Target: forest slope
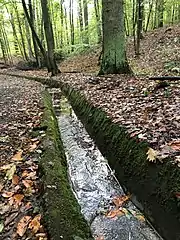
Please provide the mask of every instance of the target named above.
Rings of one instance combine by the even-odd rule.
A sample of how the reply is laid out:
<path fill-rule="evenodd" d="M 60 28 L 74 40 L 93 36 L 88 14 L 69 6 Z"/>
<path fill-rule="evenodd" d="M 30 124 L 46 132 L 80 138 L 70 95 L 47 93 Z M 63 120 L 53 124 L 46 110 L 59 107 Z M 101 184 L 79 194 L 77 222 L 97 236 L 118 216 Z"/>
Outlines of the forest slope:
<path fill-rule="evenodd" d="M 173 68 L 180 68 L 180 59 L 179 55 L 180 49 L 180 25 L 175 26 L 166 27 L 147 32 L 144 37 L 141 41 L 141 47 L 139 59 L 135 57 L 134 52 L 133 40 L 130 36 L 127 41 L 127 53 L 131 66 L 136 74 L 150 75 L 157 74 L 169 74 Z M 98 60 L 101 50 L 101 48 L 97 46 L 88 50 L 83 54 L 77 55 L 66 60 L 60 64 L 61 70 L 67 72 L 75 71 L 80 72 L 95 72 L 99 71 Z M 174 69 L 175 72 L 179 69 Z"/>

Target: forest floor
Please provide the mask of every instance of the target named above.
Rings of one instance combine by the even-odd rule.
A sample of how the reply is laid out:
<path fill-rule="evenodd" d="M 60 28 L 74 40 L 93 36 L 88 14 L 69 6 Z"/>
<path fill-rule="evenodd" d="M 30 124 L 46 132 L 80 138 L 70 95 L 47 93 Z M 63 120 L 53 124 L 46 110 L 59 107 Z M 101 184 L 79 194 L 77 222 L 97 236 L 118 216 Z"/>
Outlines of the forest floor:
<path fill-rule="evenodd" d="M 152 31 L 145 34 L 141 42 L 141 53 L 138 59 L 134 55 L 133 44 L 133 40 L 129 37 L 127 47 L 127 53 L 129 61 L 135 76 L 120 75 L 97 76 L 99 69 L 98 60 L 101 50 L 99 47 L 87 50 L 84 54 L 77 55 L 62 62 L 59 67 L 63 73 L 54 78 L 58 81 L 62 81 L 81 91 L 87 98 L 91 102 L 98 108 L 102 108 L 115 123 L 125 126 L 131 137 L 135 137 L 139 141 L 147 141 L 152 149 L 154 155 L 153 160 L 159 159 L 160 161 L 169 156 L 173 157 L 175 161 L 180 167 L 180 80 L 171 79 L 171 81 L 161 82 L 150 80 L 148 76 L 167 76 L 165 75 L 175 76 L 180 73 L 180 59 L 179 55 L 180 49 L 180 26 L 170 26 Z M 33 76 L 42 76 L 47 77 L 47 70 L 35 71 L 28 71 L 24 72 L 12 68 L 12 72 L 19 74 L 23 74 Z"/>
<path fill-rule="evenodd" d="M 38 168 L 39 156 L 42 151 L 41 148 L 41 140 L 43 136 L 43 133 L 39 134 L 35 139 L 32 135 L 32 130 L 40 124 L 42 112 L 41 92 L 43 88 L 41 84 L 13 77 L 5 76 L 0 75 L 0 80 L 0 142 L 0 191 L 1 195 L 0 208 L 0 238 L 4 240 L 23 239 L 39 239 L 43 240 L 47 239 L 44 229 L 41 223 L 41 219 L 39 199 L 41 191 L 40 185 L 42 185 L 39 178 L 39 172 Z"/>

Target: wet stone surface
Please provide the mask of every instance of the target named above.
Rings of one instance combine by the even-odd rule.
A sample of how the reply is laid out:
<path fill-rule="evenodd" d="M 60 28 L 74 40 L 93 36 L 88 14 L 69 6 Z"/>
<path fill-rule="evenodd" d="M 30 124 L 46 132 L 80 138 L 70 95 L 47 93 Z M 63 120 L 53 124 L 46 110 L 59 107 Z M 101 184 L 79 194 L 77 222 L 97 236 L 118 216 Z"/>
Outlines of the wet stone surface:
<path fill-rule="evenodd" d="M 65 149 L 68 162 L 69 174 L 70 182 L 75 195 L 81 207 L 82 212 L 89 223 L 94 237 L 98 239 L 113 240 L 157 240 L 162 239 L 149 223 L 147 222 L 142 214 L 130 200 L 124 201 L 121 205 L 115 204 L 115 199 L 121 200 L 125 195 L 122 188 L 116 179 L 105 158 L 101 154 L 79 120 L 77 118 L 71 108 L 68 104 L 66 99 L 62 97 L 61 104 L 61 114 L 57 116 L 61 133 L 61 135 Z M 53 101 L 57 107 L 56 100 Z"/>

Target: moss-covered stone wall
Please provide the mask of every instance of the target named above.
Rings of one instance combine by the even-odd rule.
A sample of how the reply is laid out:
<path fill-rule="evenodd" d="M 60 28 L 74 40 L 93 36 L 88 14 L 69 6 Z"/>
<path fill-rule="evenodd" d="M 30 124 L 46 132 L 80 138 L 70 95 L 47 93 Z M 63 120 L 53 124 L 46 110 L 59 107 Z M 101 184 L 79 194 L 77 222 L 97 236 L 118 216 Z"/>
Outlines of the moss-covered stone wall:
<path fill-rule="evenodd" d="M 50 238 L 54 240 L 64 239 L 67 240 L 83 240 L 92 239 L 89 226 L 81 214 L 79 206 L 72 191 L 68 180 L 66 159 L 63 147 L 61 140 L 57 122 L 53 109 L 51 100 L 51 96 L 45 91 L 43 95 L 44 102 L 45 108 L 44 121 L 43 125 L 47 126 L 46 135 L 44 142 L 44 151 L 43 156 L 41 162 L 41 166 L 43 174 L 44 192 L 43 199 L 44 197 L 44 212 L 46 224 L 50 235 Z"/>
<path fill-rule="evenodd" d="M 172 164 L 171 159 L 167 159 L 164 163 L 150 163 L 147 159 L 148 144 L 144 142 L 139 143 L 136 138 L 131 138 L 122 126 L 112 123 L 111 121 L 103 111 L 92 106 L 82 95 L 65 84 L 61 87 L 63 91 L 68 98 L 76 113 L 81 120 L 103 154 L 108 160 L 110 165 L 115 171 L 116 176 L 129 192 L 135 194 L 138 200 L 143 206 L 145 214 L 165 239 L 172 240 L 180 240 L 180 204 L 175 195 L 176 192 L 180 192 L 180 169 L 176 166 Z"/>

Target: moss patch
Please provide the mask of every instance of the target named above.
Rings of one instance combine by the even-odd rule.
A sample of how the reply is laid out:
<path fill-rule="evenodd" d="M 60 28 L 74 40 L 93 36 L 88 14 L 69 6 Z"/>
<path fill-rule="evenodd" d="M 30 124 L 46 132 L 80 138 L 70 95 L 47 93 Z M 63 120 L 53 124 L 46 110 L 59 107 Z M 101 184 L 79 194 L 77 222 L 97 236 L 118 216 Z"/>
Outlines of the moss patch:
<path fill-rule="evenodd" d="M 44 124 L 48 127 L 46 131 L 46 138 L 44 141 L 44 147 L 45 151 L 43 156 L 41 162 L 43 173 L 43 179 L 45 188 L 44 197 L 45 218 L 51 239 L 57 240 L 61 239 L 72 240 L 77 238 L 82 239 L 92 239 L 91 236 L 90 229 L 80 212 L 80 208 L 71 189 L 68 181 L 66 160 L 64 151 L 62 143 L 60 139 L 60 135 L 56 118 L 53 109 L 50 95 L 46 92 L 44 92 L 43 96 L 45 108 L 44 120 Z"/>

